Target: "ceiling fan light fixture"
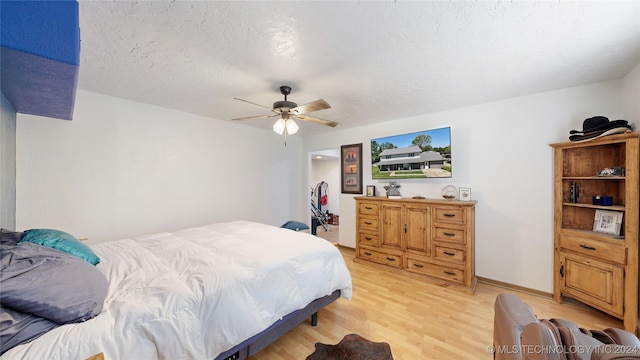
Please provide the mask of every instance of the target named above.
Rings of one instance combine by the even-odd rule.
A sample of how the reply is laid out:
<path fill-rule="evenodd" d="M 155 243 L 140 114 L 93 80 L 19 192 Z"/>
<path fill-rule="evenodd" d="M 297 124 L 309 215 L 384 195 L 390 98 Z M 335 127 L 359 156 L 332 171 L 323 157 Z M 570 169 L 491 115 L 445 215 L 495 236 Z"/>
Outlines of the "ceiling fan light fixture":
<path fill-rule="evenodd" d="M 286 122 L 286 129 L 288 134 L 291 135 L 295 134 L 298 131 L 299 127 L 295 122 L 293 119 L 287 119 Z"/>
<path fill-rule="evenodd" d="M 234 120 L 246 120 L 260 118 L 268 118 L 279 117 L 272 127 L 273 131 L 280 135 L 284 134 L 286 140 L 286 136 L 295 134 L 299 131 L 299 127 L 292 117 L 299 121 L 311 122 L 331 127 L 335 127 L 338 123 L 333 121 L 325 120 L 306 115 L 307 113 L 332 108 L 325 100 L 320 99 L 301 105 L 299 105 L 294 102 L 288 101 L 287 97 L 291 91 L 290 86 L 281 86 L 280 89 L 281 94 L 284 95 L 284 100 L 274 102 L 272 108 L 265 106 L 246 100 L 238 98 L 234 99 L 265 108 L 270 109 L 272 114 L 259 115 L 255 116 L 250 116 L 231 119 Z"/>
<path fill-rule="evenodd" d="M 284 119 L 283 118 L 279 118 L 274 124 L 273 127 L 273 131 L 280 135 L 282 135 L 284 132 L 286 125 L 286 123 Z"/>

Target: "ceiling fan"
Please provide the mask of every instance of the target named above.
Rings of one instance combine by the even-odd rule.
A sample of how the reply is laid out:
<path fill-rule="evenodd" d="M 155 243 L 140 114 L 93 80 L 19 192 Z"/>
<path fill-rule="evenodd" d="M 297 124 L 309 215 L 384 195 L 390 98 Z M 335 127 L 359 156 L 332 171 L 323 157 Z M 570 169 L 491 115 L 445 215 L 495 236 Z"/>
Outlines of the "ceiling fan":
<path fill-rule="evenodd" d="M 284 101 L 275 101 L 272 108 L 258 104 L 239 98 L 234 99 L 262 107 L 271 110 L 272 114 L 258 115 L 232 119 L 238 121 L 259 118 L 268 118 L 280 116 L 273 126 L 275 133 L 289 135 L 295 134 L 298 130 L 298 126 L 293 119 L 317 123 L 323 125 L 334 127 L 339 124 L 333 121 L 321 119 L 305 115 L 311 112 L 330 108 L 330 105 L 323 99 L 316 100 L 299 106 L 295 103 L 287 100 L 287 96 L 291 93 L 291 87 L 287 86 L 280 86 L 280 91 L 284 96 Z"/>

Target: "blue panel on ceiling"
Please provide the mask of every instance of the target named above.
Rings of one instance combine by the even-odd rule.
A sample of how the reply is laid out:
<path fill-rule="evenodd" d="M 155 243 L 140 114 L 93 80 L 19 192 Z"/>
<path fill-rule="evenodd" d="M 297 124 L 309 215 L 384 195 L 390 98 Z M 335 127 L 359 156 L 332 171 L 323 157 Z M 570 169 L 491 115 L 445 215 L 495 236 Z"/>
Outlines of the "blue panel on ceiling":
<path fill-rule="evenodd" d="M 12 49 L 2 48 L 0 56 L 1 60 L 2 73 L 1 84 L 3 93 L 13 106 L 16 112 L 68 120 L 72 120 L 78 73 L 78 66 L 52 60 Z"/>
<path fill-rule="evenodd" d="M 1 80 L 2 92 L 15 108 L 17 112 L 71 120 L 73 112 L 78 75 L 80 43 L 78 12 L 78 4 L 76 0 L 46 1 L 11 1 L 1 0 L 0 5 L 1 51 Z"/>

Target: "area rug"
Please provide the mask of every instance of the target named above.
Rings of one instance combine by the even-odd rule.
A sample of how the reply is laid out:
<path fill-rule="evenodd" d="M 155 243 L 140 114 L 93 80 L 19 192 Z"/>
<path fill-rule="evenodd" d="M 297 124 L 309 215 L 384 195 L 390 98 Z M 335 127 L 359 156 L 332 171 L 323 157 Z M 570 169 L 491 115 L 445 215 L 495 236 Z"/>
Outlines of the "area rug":
<path fill-rule="evenodd" d="M 337 345 L 330 345 L 319 343 L 315 343 L 315 351 L 305 359 L 307 360 L 393 360 L 392 354 L 389 344 L 382 342 L 373 342 L 362 337 L 356 334 L 348 334 Z"/>

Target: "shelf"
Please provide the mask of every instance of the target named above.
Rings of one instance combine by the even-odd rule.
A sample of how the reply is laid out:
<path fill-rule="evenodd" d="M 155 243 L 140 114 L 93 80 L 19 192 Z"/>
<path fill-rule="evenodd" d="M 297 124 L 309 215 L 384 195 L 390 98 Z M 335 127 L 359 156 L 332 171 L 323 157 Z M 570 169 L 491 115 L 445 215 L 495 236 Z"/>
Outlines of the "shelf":
<path fill-rule="evenodd" d="M 574 235 L 581 235 L 587 238 L 600 238 L 608 240 L 612 243 L 617 244 L 625 240 L 625 237 L 620 235 L 615 235 L 598 232 L 590 230 L 586 230 L 567 228 L 562 228 L 561 230 L 563 233 L 574 232 Z"/>
<path fill-rule="evenodd" d="M 563 179 L 561 180 L 625 180 L 625 176 L 565 176 L 561 178 Z"/>
<path fill-rule="evenodd" d="M 624 212 L 625 210 L 625 206 L 618 205 L 608 206 L 601 205 L 597 205 L 582 203 L 565 203 L 567 202 L 561 204 L 564 206 L 567 206 L 584 208 L 599 209 L 616 211 L 620 211 Z"/>

